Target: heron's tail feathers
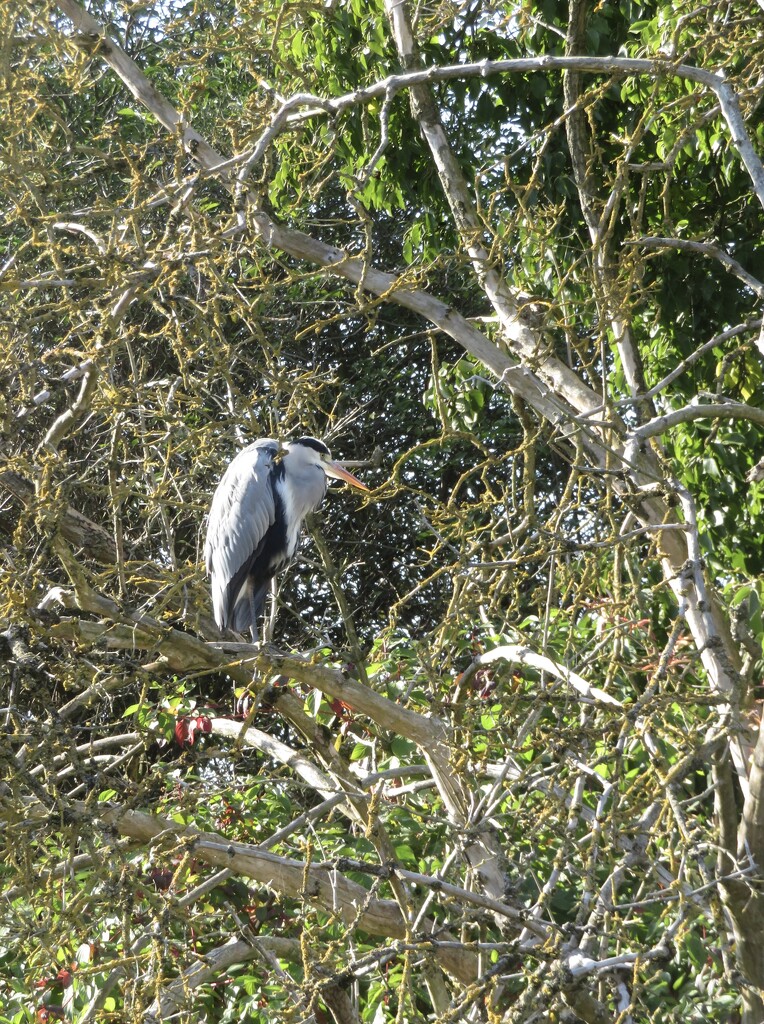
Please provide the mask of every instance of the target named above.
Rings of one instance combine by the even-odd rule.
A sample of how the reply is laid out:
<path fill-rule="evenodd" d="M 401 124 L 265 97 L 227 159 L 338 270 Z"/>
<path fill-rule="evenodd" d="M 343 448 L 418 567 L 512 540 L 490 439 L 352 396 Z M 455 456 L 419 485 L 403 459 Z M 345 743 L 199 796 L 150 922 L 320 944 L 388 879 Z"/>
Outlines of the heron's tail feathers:
<path fill-rule="evenodd" d="M 258 584 L 249 576 L 238 591 L 230 607 L 227 626 L 236 632 L 245 633 L 252 629 L 256 630 L 263 610 L 264 603 L 270 587 L 270 579 Z"/>

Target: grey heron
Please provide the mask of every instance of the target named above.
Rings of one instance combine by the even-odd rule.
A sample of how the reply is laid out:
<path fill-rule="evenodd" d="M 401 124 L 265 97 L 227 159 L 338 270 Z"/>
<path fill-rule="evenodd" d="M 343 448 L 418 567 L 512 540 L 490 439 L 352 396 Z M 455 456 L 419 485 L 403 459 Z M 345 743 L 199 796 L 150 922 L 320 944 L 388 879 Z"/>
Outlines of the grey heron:
<path fill-rule="evenodd" d="M 214 494 L 209 515 L 205 547 L 205 562 L 210 577 L 215 621 L 220 628 L 244 633 L 249 627 L 254 642 L 257 635 L 257 625 L 272 578 L 285 567 L 296 553 L 305 517 L 319 506 L 325 495 L 329 478 L 338 479 L 363 490 L 369 488 L 333 459 L 327 446 L 312 436 L 281 444 L 272 438 L 259 439 L 236 455 L 224 473 Z"/>

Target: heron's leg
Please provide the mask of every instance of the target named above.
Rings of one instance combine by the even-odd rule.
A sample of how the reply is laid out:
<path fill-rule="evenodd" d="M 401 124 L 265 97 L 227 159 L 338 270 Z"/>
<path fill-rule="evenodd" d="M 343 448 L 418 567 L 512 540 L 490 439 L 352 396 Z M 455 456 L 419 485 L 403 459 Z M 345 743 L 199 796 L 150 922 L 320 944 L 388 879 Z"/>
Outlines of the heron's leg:
<path fill-rule="evenodd" d="M 251 640 L 253 644 L 257 644 L 259 640 L 257 627 L 258 611 L 254 587 L 250 587 L 250 591 L 249 596 L 250 600 L 251 622 L 250 626 Z"/>
<path fill-rule="evenodd" d="M 275 576 L 270 580 L 270 613 L 264 624 L 263 637 L 263 641 L 266 645 L 271 641 L 275 627 L 277 612 L 277 594 L 278 588 Z"/>

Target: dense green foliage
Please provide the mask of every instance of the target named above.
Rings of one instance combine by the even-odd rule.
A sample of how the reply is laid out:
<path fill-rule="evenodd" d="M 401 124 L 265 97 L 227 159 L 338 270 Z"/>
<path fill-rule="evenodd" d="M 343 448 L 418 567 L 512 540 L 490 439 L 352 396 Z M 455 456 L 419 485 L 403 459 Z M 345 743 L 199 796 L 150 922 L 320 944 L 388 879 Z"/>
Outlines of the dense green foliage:
<path fill-rule="evenodd" d="M 761 937 L 741 909 L 761 891 L 755 827 L 742 853 L 734 844 L 759 713 L 762 638 L 761 452 L 763 386 L 757 300 L 764 292 L 764 213 L 713 91 L 675 72 L 680 63 L 720 73 L 736 92 L 753 149 L 764 151 L 758 84 L 764 67 L 764 11 L 743 4 L 615 3 L 583 11 L 558 2 L 439 4 L 410 11 L 421 63 L 434 68 L 548 55 L 651 58 L 650 71 L 636 76 L 614 62 L 594 74 L 542 68 L 444 76 L 427 83 L 455 159 L 448 191 L 407 90 L 362 94 L 404 66 L 383 3 L 90 2 L 87 9 L 156 89 L 135 92 L 111 65 L 112 43 L 73 29 L 68 1 L 2 4 L 0 411 L 0 709 L 6 732 L 0 743 L 0 1024 L 39 1020 L 366 1021 L 693 1021 L 752 1024 L 764 985 L 743 939 Z M 324 436 L 337 458 L 358 461 L 371 497 L 333 488 L 279 589 L 276 646 L 292 659 L 218 645 L 201 559 L 204 518 L 223 466 L 250 437 Z M 157 120 L 159 94 L 231 165 L 215 169 Z M 628 447 L 646 422 L 691 405 L 735 408 L 668 424 Z M 413 289 L 441 299 L 464 323 L 421 317 L 405 299 Z M 395 276 L 388 288 L 347 274 L 350 257 Z M 299 255 L 301 232 L 345 252 L 339 259 Z M 485 267 L 505 282 L 516 318 L 504 324 Z M 233 180 L 271 126 L 274 134 L 243 182 Z M 537 393 L 494 367 L 518 359 Z M 270 244 L 259 213 L 285 229 L 290 245 Z M 480 331 L 495 362 L 489 366 L 470 346 L 470 327 Z M 573 376 L 602 408 L 575 406 Z M 341 912 L 345 881 L 364 905 Z M 306 99 L 278 121 L 281 103 L 301 93 Z M 535 340 L 531 355 L 513 332 L 516 322 Z M 310 867 L 337 881 L 331 900 Z M 214 959 L 236 939 L 243 947 L 229 962 Z M 338 111 L 325 102 L 358 93 Z"/>

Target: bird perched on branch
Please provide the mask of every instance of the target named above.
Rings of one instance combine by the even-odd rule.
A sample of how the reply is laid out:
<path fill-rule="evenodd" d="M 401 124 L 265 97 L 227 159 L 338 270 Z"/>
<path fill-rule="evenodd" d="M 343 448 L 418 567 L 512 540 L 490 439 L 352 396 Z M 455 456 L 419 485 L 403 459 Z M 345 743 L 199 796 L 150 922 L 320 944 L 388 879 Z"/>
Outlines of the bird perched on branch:
<path fill-rule="evenodd" d="M 257 637 L 257 625 L 272 578 L 285 567 L 296 554 L 305 517 L 319 506 L 325 495 L 329 478 L 342 480 L 359 489 L 368 490 L 367 486 L 332 458 L 327 445 L 313 437 L 303 437 L 283 444 L 271 438 L 260 439 L 242 450 L 231 462 L 217 486 L 210 509 L 205 546 L 205 563 L 210 576 L 215 621 L 220 628 L 243 632 L 250 629 L 253 642 Z"/>

